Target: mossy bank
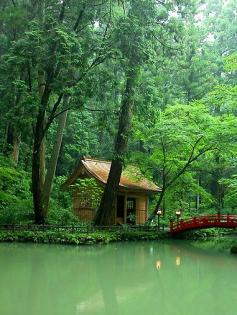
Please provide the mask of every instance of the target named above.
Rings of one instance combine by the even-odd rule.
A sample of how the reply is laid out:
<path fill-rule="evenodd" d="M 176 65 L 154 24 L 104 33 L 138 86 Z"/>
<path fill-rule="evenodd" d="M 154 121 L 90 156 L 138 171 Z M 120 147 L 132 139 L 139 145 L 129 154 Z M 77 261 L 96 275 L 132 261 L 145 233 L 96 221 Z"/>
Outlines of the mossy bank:
<path fill-rule="evenodd" d="M 105 244 L 112 242 L 127 241 L 152 240 L 156 240 L 163 239 L 168 237 L 168 233 L 160 233 L 153 231 L 97 231 L 89 233 L 71 232 L 65 231 L 60 231 L 0 231 L 0 242 L 23 242 L 44 243 L 61 244 L 82 245 Z"/>

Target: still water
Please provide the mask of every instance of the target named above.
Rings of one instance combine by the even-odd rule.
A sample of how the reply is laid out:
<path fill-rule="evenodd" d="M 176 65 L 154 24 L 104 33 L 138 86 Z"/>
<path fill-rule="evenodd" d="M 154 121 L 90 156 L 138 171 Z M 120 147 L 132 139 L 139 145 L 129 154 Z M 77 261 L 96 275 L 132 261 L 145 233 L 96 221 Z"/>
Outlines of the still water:
<path fill-rule="evenodd" d="M 118 315 L 159 315 L 237 315 L 237 257 L 232 256 L 225 252 L 195 247 L 185 241 L 166 241 L 160 243 L 156 242 L 120 243 L 103 246 L 91 247 L 81 247 L 49 245 L 17 244 L 0 244 L 0 315 L 73 315 L 80 314 L 91 315 L 95 314 Z"/>

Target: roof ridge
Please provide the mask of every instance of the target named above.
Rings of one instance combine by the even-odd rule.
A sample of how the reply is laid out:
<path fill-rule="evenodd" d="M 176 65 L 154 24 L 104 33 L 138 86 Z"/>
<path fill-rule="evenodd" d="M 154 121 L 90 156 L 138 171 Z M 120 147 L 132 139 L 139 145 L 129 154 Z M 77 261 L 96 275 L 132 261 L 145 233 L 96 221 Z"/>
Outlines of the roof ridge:
<path fill-rule="evenodd" d="M 101 184 L 105 185 L 107 181 L 109 174 L 109 169 L 112 161 L 100 160 L 95 158 L 85 157 L 85 156 L 81 159 L 81 163 L 77 167 L 72 174 L 64 184 L 63 183 L 64 187 L 71 185 L 81 174 L 85 175 L 82 168 L 83 166 L 87 175 L 92 177 L 99 181 Z M 138 166 L 133 166 L 138 170 L 138 174 L 141 175 L 141 179 L 139 175 L 136 181 L 134 178 L 131 178 L 129 173 L 124 173 L 124 169 L 121 175 L 119 187 L 122 188 L 139 191 L 156 192 L 160 192 L 161 188 L 159 187 L 149 179 L 144 176 Z"/>
<path fill-rule="evenodd" d="M 108 163 L 108 164 L 112 162 L 110 161 L 101 159 L 88 157 L 83 157 L 84 160 L 86 161 L 86 160 L 99 162 L 104 163 Z"/>

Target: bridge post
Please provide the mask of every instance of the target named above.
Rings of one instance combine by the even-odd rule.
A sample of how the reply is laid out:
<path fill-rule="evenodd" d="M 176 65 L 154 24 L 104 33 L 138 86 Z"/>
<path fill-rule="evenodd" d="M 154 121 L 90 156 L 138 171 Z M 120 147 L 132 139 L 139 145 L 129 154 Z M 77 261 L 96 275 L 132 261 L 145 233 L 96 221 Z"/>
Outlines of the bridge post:
<path fill-rule="evenodd" d="M 227 213 L 227 223 L 229 223 L 229 218 L 230 220 L 229 216 L 229 213 Z"/>
<path fill-rule="evenodd" d="M 170 219 L 170 230 L 172 233 L 173 229 L 173 219 Z"/>

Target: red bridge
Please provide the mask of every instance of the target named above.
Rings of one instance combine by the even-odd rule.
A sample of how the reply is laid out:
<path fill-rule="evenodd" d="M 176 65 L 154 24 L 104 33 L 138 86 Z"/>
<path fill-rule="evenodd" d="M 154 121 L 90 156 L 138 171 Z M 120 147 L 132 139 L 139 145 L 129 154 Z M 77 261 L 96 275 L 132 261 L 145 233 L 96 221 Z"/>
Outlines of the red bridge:
<path fill-rule="evenodd" d="M 179 233 L 185 231 L 199 229 L 216 227 L 225 228 L 237 228 L 237 215 L 222 215 L 216 214 L 218 215 L 211 215 L 194 217 L 189 219 L 183 220 L 182 219 L 175 222 L 174 221 L 170 221 L 170 232 L 174 234 Z"/>

